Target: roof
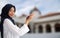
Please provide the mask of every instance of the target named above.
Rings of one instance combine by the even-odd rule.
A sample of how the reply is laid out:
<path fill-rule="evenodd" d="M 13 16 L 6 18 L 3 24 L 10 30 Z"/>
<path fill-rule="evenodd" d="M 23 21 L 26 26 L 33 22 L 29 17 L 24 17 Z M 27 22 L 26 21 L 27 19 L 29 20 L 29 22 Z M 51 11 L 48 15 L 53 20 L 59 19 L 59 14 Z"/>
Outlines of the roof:
<path fill-rule="evenodd" d="M 40 15 L 42 13 L 36 8 L 38 7 L 34 7 L 30 12 L 30 14 L 34 11 L 38 11 Z"/>
<path fill-rule="evenodd" d="M 60 15 L 60 12 L 55 12 L 53 13 L 49 13 L 43 16 L 39 16 L 39 18 L 43 18 L 52 16 L 59 15 Z"/>

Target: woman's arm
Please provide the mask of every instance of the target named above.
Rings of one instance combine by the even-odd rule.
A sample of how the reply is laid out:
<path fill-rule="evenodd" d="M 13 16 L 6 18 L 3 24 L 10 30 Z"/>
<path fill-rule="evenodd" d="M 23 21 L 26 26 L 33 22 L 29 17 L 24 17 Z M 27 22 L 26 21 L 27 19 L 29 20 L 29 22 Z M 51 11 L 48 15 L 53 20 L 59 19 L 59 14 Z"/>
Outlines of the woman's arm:
<path fill-rule="evenodd" d="M 7 29 L 14 33 L 15 34 L 19 35 L 20 36 L 24 35 L 25 34 L 29 31 L 28 25 L 32 18 L 33 18 L 34 14 L 32 14 L 28 16 L 25 22 L 25 24 L 20 28 L 16 26 L 18 25 L 14 25 L 9 19 L 5 19 L 4 21 L 4 25 L 6 25 Z"/>
<path fill-rule="evenodd" d="M 21 28 L 17 27 L 17 25 L 14 25 L 9 19 L 5 19 L 4 21 L 4 25 L 6 25 L 7 29 L 12 32 L 20 36 L 24 35 L 25 34 L 29 31 L 29 29 L 27 25 L 28 24 L 24 24 Z"/>

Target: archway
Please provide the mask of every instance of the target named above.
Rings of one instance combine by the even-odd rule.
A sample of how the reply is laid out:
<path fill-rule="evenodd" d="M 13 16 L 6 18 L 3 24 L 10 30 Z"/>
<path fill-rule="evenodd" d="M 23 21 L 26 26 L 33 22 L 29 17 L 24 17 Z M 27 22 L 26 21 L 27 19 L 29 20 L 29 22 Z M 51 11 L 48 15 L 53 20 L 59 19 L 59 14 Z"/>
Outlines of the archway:
<path fill-rule="evenodd" d="M 55 26 L 55 32 L 60 32 L 60 24 L 58 23 L 56 23 Z"/>
<path fill-rule="evenodd" d="M 41 24 L 38 28 L 39 28 L 39 33 L 43 33 L 43 28 Z"/>
<path fill-rule="evenodd" d="M 50 33 L 51 31 L 51 27 L 48 23 L 46 26 L 46 32 Z"/>

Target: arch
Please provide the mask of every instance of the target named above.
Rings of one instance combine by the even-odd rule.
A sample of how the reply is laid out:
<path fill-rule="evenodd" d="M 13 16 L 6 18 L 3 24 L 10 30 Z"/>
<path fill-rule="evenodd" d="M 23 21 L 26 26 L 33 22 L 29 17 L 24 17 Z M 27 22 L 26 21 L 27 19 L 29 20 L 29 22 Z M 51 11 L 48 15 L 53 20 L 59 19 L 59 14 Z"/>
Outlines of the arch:
<path fill-rule="evenodd" d="M 55 26 L 55 32 L 60 32 L 60 24 L 58 23 L 56 23 Z"/>
<path fill-rule="evenodd" d="M 38 32 L 39 30 L 39 33 L 43 33 L 43 29 L 42 25 L 39 25 L 38 29 L 39 28 Z"/>
<path fill-rule="evenodd" d="M 48 23 L 46 26 L 46 32 L 50 33 L 51 31 L 51 27 Z"/>

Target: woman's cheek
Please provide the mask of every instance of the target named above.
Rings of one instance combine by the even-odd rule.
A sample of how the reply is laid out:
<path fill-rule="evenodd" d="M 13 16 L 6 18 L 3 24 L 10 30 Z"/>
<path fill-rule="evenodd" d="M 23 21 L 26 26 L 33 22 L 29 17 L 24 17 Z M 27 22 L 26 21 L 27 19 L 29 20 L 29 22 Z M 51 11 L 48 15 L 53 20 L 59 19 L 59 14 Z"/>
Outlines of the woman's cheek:
<path fill-rule="evenodd" d="M 9 16 L 13 16 L 14 14 L 11 12 L 9 12 Z"/>
<path fill-rule="evenodd" d="M 14 13 L 12 13 L 11 16 L 14 16 Z"/>

